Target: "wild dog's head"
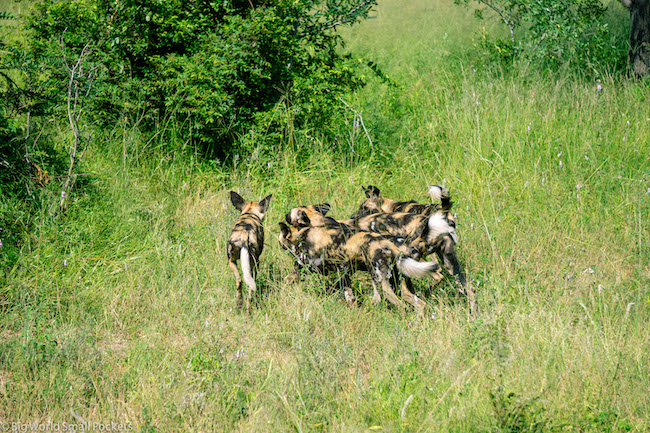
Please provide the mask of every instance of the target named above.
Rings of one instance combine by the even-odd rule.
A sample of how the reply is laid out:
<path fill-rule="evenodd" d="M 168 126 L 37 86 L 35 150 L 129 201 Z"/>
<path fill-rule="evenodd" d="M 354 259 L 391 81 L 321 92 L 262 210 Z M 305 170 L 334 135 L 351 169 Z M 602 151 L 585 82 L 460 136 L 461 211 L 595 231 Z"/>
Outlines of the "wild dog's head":
<path fill-rule="evenodd" d="M 248 202 L 243 199 L 240 195 L 233 191 L 230 191 L 230 198 L 233 206 L 241 212 L 241 214 L 247 213 L 256 215 L 262 220 L 269 206 L 272 195 L 269 195 L 259 202 L 250 201 Z"/>
<path fill-rule="evenodd" d="M 283 222 L 279 222 L 280 234 L 278 239 L 281 246 L 286 249 L 290 251 L 296 255 L 298 254 L 298 248 L 301 241 L 302 235 L 308 228 L 299 228 L 287 225 Z"/>
<path fill-rule="evenodd" d="M 294 227 L 305 227 L 323 225 L 324 220 L 327 213 L 331 208 L 329 204 L 325 203 L 323 204 L 297 207 L 292 209 L 286 214 L 285 219 L 288 224 Z"/>
<path fill-rule="evenodd" d="M 366 196 L 366 200 L 361 204 L 358 211 L 354 213 L 351 217 L 353 219 L 358 219 L 371 214 L 379 213 L 383 212 L 382 208 L 383 200 L 380 190 L 376 186 L 369 185 L 367 188 L 362 186 L 363 189 Z"/>

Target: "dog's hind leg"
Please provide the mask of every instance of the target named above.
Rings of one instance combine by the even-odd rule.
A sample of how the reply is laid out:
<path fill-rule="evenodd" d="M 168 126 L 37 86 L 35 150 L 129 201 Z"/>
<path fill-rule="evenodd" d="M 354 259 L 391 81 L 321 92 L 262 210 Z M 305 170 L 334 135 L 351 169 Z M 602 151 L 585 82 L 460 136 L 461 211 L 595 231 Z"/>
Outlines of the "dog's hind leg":
<path fill-rule="evenodd" d="M 351 281 L 350 277 L 346 272 L 341 278 L 338 282 L 339 286 L 343 289 L 344 297 L 348 305 L 352 307 L 356 306 L 356 297 L 353 290 L 351 286 Z"/>
<path fill-rule="evenodd" d="M 237 261 L 229 260 L 228 265 L 233 272 L 235 277 L 236 285 L 236 304 L 238 308 L 241 308 L 243 300 L 242 293 L 242 282 L 236 262 Z"/>
<path fill-rule="evenodd" d="M 372 282 L 373 288 L 373 297 L 371 303 L 373 305 L 378 305 L 381 301 L 381 296 L 377 287 L 377 285 L 374 278 L 371 279 Z"/>
<path fill-rule="evenodd" d="M 373 285 L 376 289 L 376 283 L 380 284 L 387 300 L 398 308 L 400 311 L 405 312 L 406 309 L 404 304 L 394 292 L 389 282 L 391 272 L 385 264 L 384 260 L 379 260 L 375 265 L 372 276 Z"/>
<path fill-rule="evenodd" d="M 411 279 L 407 277 L 402 276 L 400 283 L 401 296 L 405 301 L 413 306 L 417 311 L 419 315 L 422 315 L 427 303 L 412 292 L 413 286 Z"/>
<path fill-rule="evenodd" d="M 478 307 L 475 294 L 471 284 L 468 284 L 465 274 L 458 260 L 456 250 L 456 244 L 451 237 L 446 236 L 442 246 L 438 253 L 448 271 L 457 278 L 458 291 L 467 296 L 470 304 L 470 308 L 473 314 L 478 314 Z"/>
<path fill-rule="evenodd" d="M 438 253 L 449 273 L 455 276 L 459 284 L 460 284 L 459 291 L 464 294 L 467 286 L 467 281 L 463 270 L 458 260 L 456 250 L 456 245 L 451 236 L 446 236 Z"/>
<path fill-rule="evenodd" d="M 382 278 L 380 282 L 384 293 L 388 301 L 397 307 L 401 312 L 405 312 L 406 308 L 404 304 L 400 298 L 396 295 L 391 286 L 386 278 Z"/>

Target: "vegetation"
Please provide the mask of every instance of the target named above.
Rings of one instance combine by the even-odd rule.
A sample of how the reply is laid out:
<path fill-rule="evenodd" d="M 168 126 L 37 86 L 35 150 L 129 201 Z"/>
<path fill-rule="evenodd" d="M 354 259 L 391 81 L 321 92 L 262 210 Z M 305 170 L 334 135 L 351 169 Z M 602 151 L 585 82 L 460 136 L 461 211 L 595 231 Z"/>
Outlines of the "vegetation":
<path fill-rule="evenodd" d="M 281 96 L 294 112 L 295 124 L 303 129 L 315 123 L 309 119 L 331 117 L 327 108 L 343 93 L 355 88 L 361 83 L 353 61 L 335 51 L 340 39 L 333 30 L 344 24 L 352 24 L 366 17 L 375 0 L 350 1 L 294 0 L 205 2 L 201 1 L 161 1 L 157 2 L 86 0 L 64 1 L 43 0 L 34 2 L 34 10 L 27 20 L 29 49 L 47 81 L 48 97 L 55 102 L 62 96 L 60 90 L 69 78 L 68 69 L 85 53 L 83 61 L 93 73 L 86 76 L 84 81 L 95 81 L 84 94 L 90 119 L 106 126 L 113 126 L 119 121 L 155 132 L 158 124 L 171 125 L 209 155 L 223 159 L 227 155 L 251 151 L 246 144 L 259 146 L 260 142 L 248 143 L 240 137 L 248 134 L 268 142 L 277 137 L 278 122 L 274 108 Z"/>
<path fill-rule="evenodd" d="M 66 210 L 58 211 L 58 197 L 68 166 L 49 168 L 51 179 L 45 186 L 29 186 L 36 204 L 21 214 L 30 221 L 8 253 L 6 217 L 0 235 L 4 265 L 0 281 L 0 429 L 18 422 L 40 424 L 122 423 L 137 431 L 276 431 L 639 432 L 649 430 L 650 388 L 648 329 L 650 316 L 649 261 L 650 166 L 647 82 L 631 80 L 621 73 L 596 70 L 592 74 L 530 66 L 503 69 L 478 57 L 475 45 L 480 35 L 471 11 L 443 1 L 384 0 L 371 13 L 376 18 L 339 32 L 353 58 L 372 59 L 380 75 L 366 71 L 366 85 L 329 102 L 344 122 L 329 131 L 293 123 L 291 104 L 273 107 L 283 124 L 283 142 L 263 164 L 257 147 L 225 164 L 208 159 L 173 120 L 153 135 L 139 123 L 123 122 L 106 129 L 95 124 Z M 367 300 L 369 281 L 359 274 L 354 287 L 365 301 L 356 309 L 347 308 L 341 293 L 328 291 L 329 280 L 312 275 L 293 285 L 284 280 L 293 262 L 277 243 L 277 223 L 293 205 L 330 202 L 334 217 L 348 217 L 364 196 L 360 185 L 377 184 L 388 197 L 426 201 L 427 184 L 443 183 L 452 190 L 460 238 L 459 255 L 476 290 L 481 312 L 474 317 L 449 281 L 431 290 L 420 282 L 419 293 L 430 300 L 426 318 L 400 314 L 384 304 L 374 308 Z M 227 196 L 232 188 L 248 198 L 274 194 L 265 222 L 268 243 L 262 256 L 257 305 L 249 315 L 235 309 L 234 279 L 226 265 L 225 241 L 237 215 Z M 67 121 L 55 118 L 34 145 L 42 154 L 64 162 L 74 137 Z M 7 196 L 3 177 L 1 215 L 16 215 L 17 201 Z M 24 145 L 25 130 L 17 130 L 13 145 Z M 618 3 L 610 4 L 608 19 L 616 18 Z M 626 30 L 615 20 L 611 29 Z"/>
<path fill-rule="evenodd" d="M 485 29 L 481 38 L 481 45 L 491 57 L 506 61 L 522 60 L 529 63 L 533 61 L 537 64 L 544 63 L 551 67 L 566 66 L 585 69 L 589 72 L 606 67 L 620 69 L 623 57 L 616 51 L 623 51 L 624 38 L 613 39 L 608 23 L 602 19 L 607 9 L 601 0 L 582 0 L 578 1 L 550 0 L 476 0 L 475 16 L 481 19 L 492 16 L 506 29 L 502 37 L 500 32 L 493 34 Z M 469 6 L 469 0 L 455 0 L 455 3 Z"/>

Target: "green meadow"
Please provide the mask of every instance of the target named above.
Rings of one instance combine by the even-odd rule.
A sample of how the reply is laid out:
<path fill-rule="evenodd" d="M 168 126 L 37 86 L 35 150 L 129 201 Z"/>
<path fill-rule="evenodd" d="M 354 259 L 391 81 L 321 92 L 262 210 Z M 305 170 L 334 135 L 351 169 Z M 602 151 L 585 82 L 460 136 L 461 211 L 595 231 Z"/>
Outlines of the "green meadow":
<path fill-rule="evenodd" d="M 477 59 L 476 38 L 484 23 L 450 1 L 382 0 L 370 19 L 343 32 L 346 51 L 376 63 L 386 78 L 368 75 L 368 85 L 344 99 L 349 126 L 336 145 L 315 131 L 295 135 L 268 163 L 254 164 L 255 156 L 238 158 L 232 166 L 206 161 L 190 149 L 165 146 L 165 140 L 186 141 L 171 130 L 152 140 L 130 126 L 96 133 L 81 162 L 80 179 L 65 218 L 54 218 L 45 206 L 22 246 L 0 289 L 0 431 L 36 426 L 105 426 L 143 432 L 642 432 L 650 431 L 650 122 L 648 81 L 630 79 L 622 73 L 547 72 L 532 65 L 505 70 Z M 428 202 L 427 185 L 444 184 L 452 193 L 457 224 L 459 257 L 478 298 L 479 313 L 473 314 L 449 277 L 433 289 L 423 280 L 415 286 L 428 303 L 424 317 L 370 304 L 371 286 L 368 276 L 356 273 L 353 284 L 361 300 L 357 308 L 349 308 L 330 278 L 306 274 L 298 284 L 285 281 L 294 261 L 278 244 L 279 224 L 292 206 L 331 203 L 331 217 L 346 218 L 359 207 L 367 184 L 377 185 L 388 198 Z M 265 220 L 266 244 L 261 260 L 256 301 L 250 315 L 235 308 L 235 282 L 226 260 L 226 241 L 238 214 L 228 199 L 232 189 L 250 201 L 274 194 Z M 61 126 L 59 143 L 69 143 L 72 134 Z M 623 7 L 612 1 L 609 13 L 615 19 Z"/>

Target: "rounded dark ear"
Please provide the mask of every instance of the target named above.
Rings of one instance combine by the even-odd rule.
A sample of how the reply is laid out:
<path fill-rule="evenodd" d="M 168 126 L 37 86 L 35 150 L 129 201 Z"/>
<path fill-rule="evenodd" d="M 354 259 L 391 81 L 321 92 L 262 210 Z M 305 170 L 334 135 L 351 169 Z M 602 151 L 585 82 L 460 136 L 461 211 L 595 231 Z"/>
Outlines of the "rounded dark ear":
<path fill-rule="evenodd" d="M 232 203 L 234 207 L 241 211 L 242 211 L 243 208 L 245 204 L 245 201 L 240 195 L 233 191 L 230 191 L 230 198 Z"/>
<path fill-rule="evenodd" d="M 331 208 L 331 206 L 327 203 L 322 203 L 324 204 L 314 205 L 314 209 L 323 215 L 327 215 L 326 214 Z"/>
<path fill-rule="evenodd" d="M 300 210 L 298 213 L 297 222 L 298 226 L 309 226 L 310 224 L 310 220 L 305 211 Z"/>
<path fill-rule="evenodd" d="M 265 213 L 269 206 L 272 195 L 269 195 L 263 199 L 259 204 L 262 209 L 262 212 Z"/>
<path fill-rule="evenodd" d="M 290 230 L 288 226 L 283 222 L 279 222 L 278 224 L 280 227 L 281 233 L 286 236 L 289 232 Z"/>
<path fill-rule="evenodd" d="M 380 196 L 380 189 L 374 186 L 370 185 L 366 188 L 363 188 L 365 194 L 367 198 L 378 197 Z"/>

